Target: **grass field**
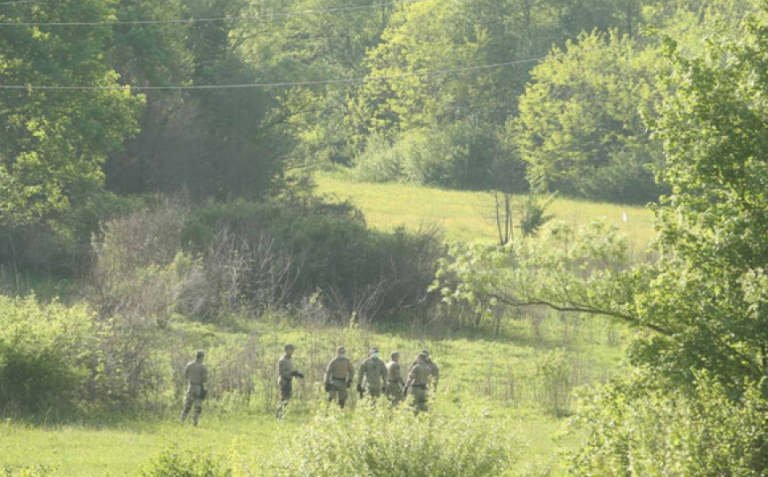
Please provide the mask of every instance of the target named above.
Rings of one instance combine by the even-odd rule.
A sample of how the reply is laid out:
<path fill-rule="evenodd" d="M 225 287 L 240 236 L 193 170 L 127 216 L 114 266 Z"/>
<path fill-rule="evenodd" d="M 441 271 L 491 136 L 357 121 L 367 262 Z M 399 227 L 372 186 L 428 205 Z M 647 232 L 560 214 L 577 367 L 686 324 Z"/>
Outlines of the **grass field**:
<path fill-rule="evenodd" d="M 348 199 L 362 210 L 369 224 L 386 231 L 402 225 L 412 229 L 425 225 L 437 225 L 443 229 L 448 240 L 473 241 L 492 241 L 497 240 L 493 197 L 491 193 L 448 190 L 393 183 L 356 183 L 341 172 L 321 172 L 315 177 L 319 193 L 333 195 L 343 200 Z M 654 235 L 652 212 L 646 208 L 563 199 L 556 199 L 547 212 L 572 225 L 582 224 L 596 218 L 605 218 L 627 236 L 630 248 L 635 251 L 642 251 Z M 523 197 L 517 197 L 518 203 L 522 203 Z"/>
<path fill-rule="evenodd" d="M 202 341 L 188 344 L 191 349 L 202 345 L 210 350 L 207 360 L 214 377 L 239 350 L 237 342 L 255 344 L 246 337 L 258 335 L 255 373 L 259 377 L 248 405 L 213 385 L 199 428 L 183 427 L 176 423 L 178 410 L 172 406 L 151 418 L 118 420 L 118 424 L 100 424 L 96 422 L 56 424 L 39 422 L 33 425 L 9 420 L 0 423 L 0 467 L 43 465 L 55 469 L 57 476 L 140 476 L 140 468 L 169 445 L 188 450 L 207 449 L 226 457 L 233 448 L 253 462 L 260 463 L 273 458 L 275 450 L 305 425 L 322 397 L 320 386 L 324 366 L 336 345 L 345 343 L 354 362 L 359 363 L 368 347 L 375 344 L 386 350 L 399 349 L 408 359 L 424 347 L 428 347 L 441 368 L 441 379 L 435 406 L 459 416 L 466 405 L 482 403 L 526 444 L 517 468 L 522 469 L 537 463 L 552 465 L 553 475 L 559 475 L 560 463 L 559 452 L 579 445 L 577 436 L 557 442 L 552 438 L 563 429 L 567 412 L 574 406 L 569 394 L 574 386 L 603 380 L 619 371 L 624 341 L 621 329 L 604 321 L 554 316 L 524 318 L 508 322 L 501 337 L 478 333 L 443 331 L 442 335 L 424 334 L 408 330 L 379 332 L 350 328 L 326 327 L 296 328 L 281 324 L 260 324 L 248 333 L 215 331 L 212 327 L 202 330 L 181 320 L 167 330 L 169 343 L 174 335 L 203 336 Z M 284 422 L 274 419 L 274 367 L 285 341 L 296 343 L 295 365 L 308 376 L 297 386 L 289 417 Z M 347 413 L 359 412 L 353 397 Z"/>
<path fill-rule="evenodd" d="M 61 418 L 53 409 L 51 415 L 37 416 L 33 422 L 8 419 L 0 422 L 0 475 L 38 477 L 17 470 L 29 466 L 43 466 L 54 470 L 45 476 L 138 476 L 149 462 L 169 446 L 182 452 L 204 450 L 231 460 L 235 454 L 255 467 L 276 458 L 275 452 L 303 430 L 323 406 L 321 385 L 325 367 L 337 345 L 346 344 L 350 358 L 358 365 L 372 345 L 381 347 L 384 355 L 399 349 L 407 363 L 423 348 L 428 348 L 441 369 L 441 380 L 432 408 L 449 416 L 461 416 L 470 408 L 481 405 L 487 417 L 504 423 L 506 429 L 522 441 L 521 456 L 510 475 L 562 476 L 564 453 L 579 446 L 579 432 L 557 440 L 575 406 L 574 388 L 604 381 L 622 371 L 628 330 L 601 318 L 587 318 L 535 309 L 507 317 L 499 337 L 488 332 L 488 326 L 473 330 L 438 321 L 377 330 L 312 323 L 307 317 L 299 317 L 304 326 L 292 326 L 294 316 L 265 316 L 257 322 L 234 320 L 226 331 L 212 324 L 193 323 L 177 315 L 166 329 L 158 329 L 157 359 L 163 368 L 154 402 L 139 417 L 135 414 L 103 416 L 85 413 L 86 418 Z M 387 230 L 403 225 L 414 230 L 423 225 L 441 226 L 448 240 L 494 241 L 493 198 L 489 193 L 452 191 L 397 184 L 365 184 L 350 182 L 338 173 L 321 173 L 317 178 L 319 192 L 350 200 L 363 211 L 370 226 Z M 630 247 L 640 251 L 653 236 L 652 215 L 648 209 L 558 199 L 549 210 L 556 218 L 577 226 L 595 218 L 605 218 L 627 235 Z M 199 429 L 177 424 L 182 398 L 182 385 L 174 380 L 191 350 L 205 348 L 211 377 L 210 393 Z M 296 385 L 288 417 L 280 422 L 273 416 L 277 402 L 275 366 L 286 341 L 297 345 L 294 363 L 307 377 Z M 360 411 L 354 392 L 345 414 L 346 419 Z M 60 294 L 60 285 L 51 279 L 50 294 Z M 0 280 L 11 277 L 0 268 Z M 28 280 L 15 288 L 35 285 Z"/>

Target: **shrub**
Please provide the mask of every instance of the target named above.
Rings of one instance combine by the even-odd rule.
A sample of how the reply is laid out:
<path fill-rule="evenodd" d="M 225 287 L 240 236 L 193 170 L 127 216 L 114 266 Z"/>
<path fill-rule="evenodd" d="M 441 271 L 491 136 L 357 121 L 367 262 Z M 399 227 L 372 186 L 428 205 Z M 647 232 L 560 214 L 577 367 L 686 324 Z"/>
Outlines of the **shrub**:
<path fill-rule="evenodd" d="M 408 179 L 405 169 L 405 165 L 410 154 L 409 149 L 410 143 L 403 141 L 394 141 L 382 135 L 375 134 L 367 139 L 365 151 L 354 160 L 355 173 L 356 179 L 366 182 L 391 182 L 404 181 Z"/>
<path fill-rule="evenodd" d="M 547 352 L 536 361 L 536 376 L 537 382 L 536 399 L 544 408 L 548 412 L 558 415 L 568 414 L 570 410 L 571 393 L 574 387 L 573 378 L 573 370 L 564 349 L 560 348 Z"/>
<path fill-rule="evenodd" d="M 65 408 L 75 404 L 88 377 L 87 359 L 93 337 L 90 315 L 84 306 L 69 308 L 59 304 L 44 305 L 38 304 L 33 296 L 22 299 L 16 299 L 0 296 L 0 412 L 34 413 L 50 407 Z"/>
<path fill-rule="evenodd" d="M 157 204 L 153 208 L 131 213 L 103 224 L 101 234 L 93 240 L 94 260 L 90 283 L 86 290 L 86 298 L 97 313 L 98 341 L 92 359 L 94 368 L 98 370 L 97 379 L 92 380 L 89 387 L 90 399 L 104 402 L 124 408 L 155 388 L 161 373 L 152 357 L 153 350 L 161 337 L 157 328 L 165 328 L 171 316 L 176 299 L 192 268 L 192 260 L 180 253 L 180 237 L 187 210 L 182 202 L 168 200 Z"/>
<path fill-rule="evenodd" d="M 99 231 L 99 224 L 120 215 L 144 208 L 148 201 L 142 198 L 128 197 L 120 197 L 110 193 L 100 193 L 78 204 L 65 212 L 44 222 L 0 226 L 0 237 L 5 237 L 0 242 L 0 263 L 13 265 L 15 269 L 31 272 L 37 275 L 43 273 L 52 275 L 58 279 L 69 278 L 78 273 L 86 271 L 90 249 L 91 236 Z M 29 289 L 19 291 L 25 294 Z"/>
<path fill-rule="evenodd" d="M 394 408 L 382 402 L 372 405 L 369 401 L 359 405 L 353 414 L 348 415 L 333 407 L 322 410 L 302 432 L 291 438 L 291 444 L 286 451 L 276 456 L 276 463 L 261 469 L 263 475 L 289 477 L 309 476 L 318 477 L 354 477 L 362 475 L 372 477 L 477 477 L 502 475 L 516 457 L 515 446 L 507 436 L 508 432 L 495 418 L 475 409 L 466 409 L 463 415 L 436 410 L 416 415 L 408 405 Z"/>
<path fill-rule="evenodd" d="M 467 122 L 441 127 L 406 132 L 393 139 L 374 135 L 368 142 L 365 151 L 355 160 L 355 172 L 359 180 L 374 182 L 401 181 L 444 187 L 464 189 L 475 189 L 488 187 L 492 181 L 490 170 L 501 153 L 494 128 L 489 125 L 479 125 Z"/>
<path fill-rule="evenodd" d="M 173 446 L 162 451 L 160 455 L 152 460 L 142 471 L 141 477 L 232 477 L 232 472 L 226 465 L 222 464 L 220 458 L 208 451 L 190 451 L 182 452 Z"/>
<path fill-rule="evenodd" d="M 580 180 L 575 184 L 570 186 L 576 191 L 575 195 L 592 200 L 629 204 L 645 205 L 650 202 L 656 202 L 662 193 L 668 192 L 668 187 L 662 184 L 658 184 L 650 167 L 643 163 L 643 159 L 629 150 L 622 151 L 611 154 L 609 163 L 602 167 L 595 169 L 594 173 Z"/>
<path fill-rule="evenodd" d="M 768 403 L 761 397 L 760 384 L 751 384 L 744 395 L 734 399 L 723 386 L 703 375 L 699 379 L 693 392 L 663 389 L 649 377 L 630 382 L 614 383 L 596 387 L 584 397 L 577 422 L 588 430 L 587 441 L 576 455 L 571 458 L 569 475 L 667 477 L 764 476 L 768 470 Z"/>
<path fill-rule="evenodd" d="M 190 253 L 204 255 L 201 275 L 196 281 L 206 292 L 185 292 L 181 297 L 220 297 L 207 301 L 208 314 L 213 315 L 224 308 L 227 300 L 239 302 L 238 308 L 258 309 L 268 303 L 299 304 L 302 299 L 319 291 L 324 304 L 337 312 L 336 320 L 348 320 L 353 313 L 362 321 L 376 319 L 407 307 L 416 308 L 429 304 L 423 297 L 434 276 L 434 262 L 442 251 L 435 232 L 428 230 L 411 234 L 402 229 L 390 234 L 368 229 L 353 209 L 344 205 L 312 204 L 302 209 L 278 204 L 233 203 L 216 204 L 194 212 L 185 227 L 183 238 Z M 231 245 L 222 247 L 225 240 Z"/>

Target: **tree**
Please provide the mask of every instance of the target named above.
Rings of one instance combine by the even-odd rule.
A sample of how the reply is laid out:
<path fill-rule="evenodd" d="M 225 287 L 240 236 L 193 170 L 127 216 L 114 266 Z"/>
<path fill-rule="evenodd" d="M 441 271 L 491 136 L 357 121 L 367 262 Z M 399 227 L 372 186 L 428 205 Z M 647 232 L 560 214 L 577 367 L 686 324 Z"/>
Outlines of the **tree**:
<path fill-rule="evenodd" d="M 236 41 L 244 59 L 251 64 L 267 70 L 274 81 L 301 81 L 365 77 L 368 71 L 363 61 L 368 50 L 376 47 L 392 13 L 393 5 L 370 0 L 303 0 L 296 2 L 271 0 L 259 3 L 258 12 L 266 14 L 281 14 L 262 24 L 243 23 L 236 30 Z M 293 164 L 300 166 L 307 163 L 332 162 L 349 163 L 352 156 L 353 125 L 348 119 L 350 112 L 349 97 L 356 95 L 360 85 L 351 83 L 289 88 L 278 93 L 279 109 L 285 112 L 285 123 L 296 143 L 296 148 L 289 153 Z"/>
<path fill-rule="evenodd" d="M 656 84 L 655 76 L 663 66 L 659 52 L 655 47 L 642 48 L 630 37 L 595 32 L 581 35 L 577 43 L 568 43 L 565 51 L 556 48 L 546 60 L 535 67 L 531 74 L 533 80 L 520 100 L 520 116 L 510 121 L 507 128 L 508 134 L 519 148 L 522 159 L 528 163 L 529 183 L 567 194 L 601 200 L 610 200 L 628 203 L 646 203 L 657 198 L 661 190 L 655 183 L 653 174 L 648 166 L 661 163 L 658 141 L 653 140 L 643 121 L 643 114 L 655 115 L 655 107 L 664 95 L 664 90 Z"/>
<path fill-rule="evenodd" d="M 672 190 L 656 208 L 659 236 L 656 245 L 660 258 L 651 264 L 632 264 L 615 232 L 598 223 L 577 234 L 556 226 L 537 241 L 516 240 L 504 248 L 479 246 L 470 251 L 455 249 L 450 260 L 442 262 L 443 292 L 447 300 L 466 299 L 483 310 L 500 301 L 513 306 L 544 304 L 559 310 L 610 316 L 646 331 L 632 344 L 632 362 L 652 371 L 654 377 L 676 387 L 693 384 L 699 371 L 705 371 L 734 395 L 768 374 L 768 187 L 768 103 L 768 5 L 764 3 L 760 11 L 746 22 L 738 37 L 709 43 L 703 56 L 688 58 L 681 54 L 670 39 L 665 46 L 673 67 L 668 81 L 678 88 L 660 110 L 660 119 L 652 125 L 665 150 L 665 166 L 657 172 Z"/>
<path fill-rule="evenodd" d="M 126 90 L 78 91 L 30 89 L 0 91 L 0 127 L 4 137 L 0 149 L 0 224 L 15 224 L 36 221 L 69 208 L 72 203 L 83 200 L 103 186 L 101 166 L 109 152 L 119 149 L 124 139 L 136 132 L 136 121 L 141 99 Z M 0 31 L 0 83 L 7 85 L 75 86 L 109 87 L 118 85 L 118 76 L 105 59 L 105 53 L 111 38 L 111 28 L 8 26 Z M 108 0 L 85 0 L 77 3 L 57 2 L 11 5 L 4 12 L 4 22 L 96 22 L 109 20 L 114 13 Z"/>
<path fill-rule="evenodd" d="M 178 91 L 152 90 L 143 92 L 146 102 L 139 120 L 139 132 L 126 142 L 124 149 L 109 156 L 104 166 L 107 186 L 110 190 L 125 194 L 143 193 L 162 187 L 164 163 L 169 153 L 164 147 L 180 119 L 188 117 L 190 108 L 185 95 Z M 190 24 L 176 23 L 126 24 L 114 26 L 111 61 L 123 84 L 139 86 L 169 86 L 190 84 L 193 71 L 193 57 L 186 43 L 190 32 Z M 150 0 L 119 0 L 116 12 L 117 21 L 176 20 L 190 16 L 188 10 L 180 0 L 157 2 Z"/>
<path fill-rule="evenodd" d="M 386 76 L 442 70 L 509 61 L 525 57 L 527 51 L 523 35 L 522 19 L 515 15 L 512 1 L 474 1 L 446 2 L 429 0 L 401 6 L 394 14 L 379 46 L 370 52 L 367 60 L 372 76 Z M 394 132 L 440 126 L 470 119 L 477 123 L 501 124 L 515 109 L 515 99 L 522 90 L 527 77 L 525 66 L 486 70 L 481 73 L 470 71 L 447 75 L 411 76 L 367 84 L 359 101 L 368 106 L 371 116 L 365 119 L 366 128 Z"/>

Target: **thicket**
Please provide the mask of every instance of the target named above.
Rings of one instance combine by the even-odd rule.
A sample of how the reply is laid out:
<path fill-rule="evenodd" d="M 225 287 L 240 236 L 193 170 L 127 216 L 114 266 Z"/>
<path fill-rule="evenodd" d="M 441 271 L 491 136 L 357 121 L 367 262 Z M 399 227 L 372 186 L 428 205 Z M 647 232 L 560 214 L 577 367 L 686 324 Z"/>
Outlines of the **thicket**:
<path fill-rule="evenodd" d="M 768 405 L 763 397 L 760 383 L 749 383 L 743 396 L 734 399 L 726 388 L 704 373 L 697 380 L 693 393 L 659 385 L 659 380 L 647 374 L 634 376 L 608 385 L 596 386 L 581 396 L 577 418 L 573 423 L 588 431 L 586 443 L 570 460 L 568 474 L 574 476 L 680 476 L 711 477 L 727 475 L 736 476 L 763 476 L 768 468 Z"/>
<path fill-rule="evenodd" d="M 485 189 L 491 184 L 503 182 L 502 187 L 510 192 L 518 193 L 527 191 L 523 162 L 517 161 L 517 167 L 511 167 L 502 161 L 510 162 L 494 128 L 487 125 L 477 125 L 467 122 L 410 131 L 389 138 L 383 135 L 373 135 L 368 138 L 365 150 L 353 160 L 354 172 L 359 180 L 373 182 L 409 182 L 423 185 L 461 189 Z M 501 171 L 505 172 L 503 177 L 498 176 Z"/>
<path fill-rule="evenodd" d="M 85 304 L 70 307 L 57 303 L 39 304 L 33 295 L 26 298 L 0 297 L 0 413 L 8 416 L 31 415 L 54 419 L 68 418 L 91 405 L 127 410 L 146 400 L 162 379 L 161 364 L 151 358 L 158 341 L 156 329 L 138 325 L 123 317 L 101 318 Z"/>
<path fill-rule="evenodd" d="M 239 454 L 236 450 L 226 457 L 203 452 L 195 453 L 182 453 L 175 449 L 168 449 L 151 461 L 142 475 L 146 477 L 165 476 L 208 477 L 267 477 L 282 476 L 353 477 L 363 475 L 373 477 L 486 477 L 503 475 L 517 459 L 520 446 L 496 417 L 477 408 L 466 409 L 464 413 L 431 412 L 416 415 L 409 407 L 366 404 L 350 414 L 321 405 L 301 433 L 285 437 L 282 449 L 269 459 Z"/>
<path fill-rule="evenodd" d="M 0 295 L 0 411 L 4 414 L 45 412 L 51 409 L 67 409 L 79 400 L 91 375 L 92 353 L 94 349 L 95 335 L 87 307 L 81 306 L 70 308 L 59 304 L 39 305 L 33 296 L 25 299 L 14 299 Z"/>
<path fill-rule="evenodd" d="M 217 297 L 227 296 L 233 305 L 256 311 L 274 306 L 297 305 L 311 295 L 319 296 L 335 322 L 396 320 L 409 312 L 424 313 L 434 301 L 426 291 L 434 276 L 435 262 L 443 250 L 436 230 L 410 231 L 401 228 L 389 234 L 367 228 L 361 214 L 347 204 L 330 205 L 320 202 L 303 207 L 237 202 L 229 204 L 216 204 L 194 211 L 184 226 L 181 239 L 188 253 L 202 258 L 201 274 L 186 294 L 190 299 L 209 300 L 207 304 L 186 302 L 187 310 L 210 311 L 195 315 L 201 318 L 227 309 L 224 303 L 215 304 Z"/>

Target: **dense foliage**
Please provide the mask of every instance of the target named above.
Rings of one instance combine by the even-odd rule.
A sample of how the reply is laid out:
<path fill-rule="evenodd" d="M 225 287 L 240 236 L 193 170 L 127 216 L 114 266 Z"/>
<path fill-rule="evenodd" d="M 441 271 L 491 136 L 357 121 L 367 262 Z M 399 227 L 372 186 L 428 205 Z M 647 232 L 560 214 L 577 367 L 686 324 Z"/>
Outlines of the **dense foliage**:
<path fill-rule="evenodd" d="M 419 476 L 442 477 L 455 476 L 478 477 L 501 475 L 516 458 L 515 442 L 495 419 L 478 409 L 466 409 L 463 414 L 447 414 L 439 411 L 417 414 L 405 406 L 395 408 L 385 405 L 374 405 L 365 401 L 352 416 L 346 416 L 335 408 L 320 412 L 300 436 L 296 436 L 286 452 L 280 455 L 273 467 L 265 468 L 262 475 L 294 476 L 315 475 L 319 477 L 368 475 L 372 476 L 411 477 Z"/>
<path fill-rule="evenodd" d="M 229 456 L 217 456 L 205 451 L 183 453 L 174 448 L 167 449 L 151 461 L 141 474 L 145 477 L 176 476 L 192 477 L 290 476 L 351 477 L 363 475 L 373 477 L 447 477 L 451 476 L 474 477 L 503 475 L 517 459 L 518 444 L 493 417 L 478 409 L 468 409 L 460 415 L 438 411 L 427 414 L 415 414 L 406 406 L 395 407 L 365 402 L 350 416 L 334 408 L 323 407 L 299 434 L 282 435 L 283 448 L 267 459 L 240 453 L 234 448 Z"/>
<path fill-rule="evenodd" d="M 576 425 L 584 426 L 590 431 L 585 444 L 571 459 L 568 475 L 621 476 L 755 476 L 764 475 L 768 461 L 765 445 L 768 419 L 764 398 L 759 388 L 750 386 L 745 394 L 734 402 L 726 390 L 703 374 L 692 393 L 666 388 L 655 383 L 651 375 L 593 388 L 583 396 Z"/>
<path fill-rule="evenodd" d="M 621 468 L 626 475 L 763 475 L 766 464 L 762 450 L 766 437 L 756 430 L 764 426 L 766 405 L 763 381 L 768 371 L 766 316 L 767 279 L 766 182 L 768 178 L 767 120 L 765 99 L 768 88 L 765 72 L 768 54 L 768 4 L 742 24 L 740 38 L 709 43 L 702 53 L 689 57 L 669 39 L 665 47 L 673 69 L 667 81 L 677 89 L 651 124 L 664 145 L 665 165 L 656 172 L 672 189 L 656 209 L 659 235 L 656 245 L 657 259 L 633 266 L 619 237 L 603 226 L 593 226 L 575 234 L 558 226 L 550 227 L 543 241 L 518 240 L 505 247 L 456 247 L 442 264 L 443 295 L 449 300 L 467 300 L 479 310 L 491 313 L 496 302 L 514 306 L 547 305 L 558 310 L 611 316 L 645 331 L 637 335 L 630 350 L 631 361 L 654 381 L 656 388 L 641 387 L 637 397 L 623 394 L 621 384 L 610 385 L 587 415 L 594 438 L 583 452 L 575 475 L 614 475 Z M 651 435 L 672 438 L 652 446 L 641 443 Z"/>
<path fill-rule="evenodd" d="M 556 50 L 531 72 L 533 81 L 521 99 L 519 118 L 508 125 L 524 159 L 528 164 L 528 173 L 531 183 L 568 194 L 602 200 L 644 204 L 657 198 L 660 191 L 649 166 L 661 166 L 659 141 L 650 139 L 650 130 L 644 125 L 643 114 L 652 116 L 665 93 L 655 82 L 663 61 L 657 49 L 640 47 L 631 37 L 619 38 L 615 32 L 609 36 L 599 33 L 581 35 L 577 43 L 567 43 L 567 51 Z"/>
<path fill-rule="evenodd" d="M 85 307 L 70 308 L 56 304 L 46 307 L 36 303 L 34 297 L 17 301 L 0 295 L 0 408 L 9 413 L 46 411 L 53 407 L 64 409 L 77 401 L 89 376 L 89 361 L 94 335 L 89 313 Z"/>

